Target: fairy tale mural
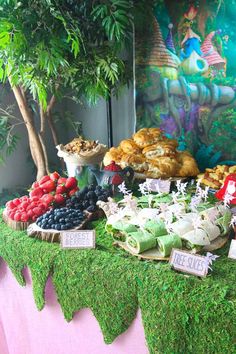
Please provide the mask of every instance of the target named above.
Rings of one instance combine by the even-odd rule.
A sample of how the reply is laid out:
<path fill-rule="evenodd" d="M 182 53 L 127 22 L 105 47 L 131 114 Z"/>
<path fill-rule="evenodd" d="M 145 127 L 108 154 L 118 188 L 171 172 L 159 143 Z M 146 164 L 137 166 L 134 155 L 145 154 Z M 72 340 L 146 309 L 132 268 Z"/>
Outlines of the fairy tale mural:
<path fill-rule="evenodd" d="M 147 20 L 141 24 L 137 22 L 135 30 L 136 105 L 136 129 L 158 126 L 162 128 L 169 137 L 178 138 L 180 150 L 188 149 L 193 153 L 201 169 L 214 166 L 219 163 L 236 164 L 236 24 L 235 20 L 236 8 L 236 1 L 232 0 L 188 1 L 179 1 L 161 0 L 156 2 L 153 13 L 147 15 Z"/>

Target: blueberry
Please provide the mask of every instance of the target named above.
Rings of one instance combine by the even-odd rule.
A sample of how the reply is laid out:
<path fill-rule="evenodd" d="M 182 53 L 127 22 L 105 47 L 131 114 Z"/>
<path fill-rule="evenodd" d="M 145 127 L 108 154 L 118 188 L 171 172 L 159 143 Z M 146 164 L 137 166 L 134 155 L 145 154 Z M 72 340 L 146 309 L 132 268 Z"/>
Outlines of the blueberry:
<path fill-rule="evenodd" d="M 81 194 L 86 194 L 89 190 L 87 186 L 86 186 L 80 190 Z"/>
<path fill-rule="evenodd" d="M 96 195 L 94 191 L 89 191 L 87 194 L 87 198 L 90 199 L 94 199 L 92 198 L 96 197 Z"/>
<path fill-rule="evenodd" d="M 102 195 L 98 197 L 98 200 L 101 201 L 106 202 L 107 201 L 107 197 L 103 195 Z"/>
<path fill-rule="evenodd" d="M 89 186 L 88 184 L 88 191 L 94 191 L 96 187 L 94 184 L 90 184 Z"/>
<path fill-rule="evenodd" d="M 70 229 L 74 227 L 73 226 L 72 223 L 66 223 L 65 225 L 66 229 Z"/>
<path fill-rule="evenodd" d="M 90 201 L 84 201 L 82 205 L 85 210 L 90 204 L 89 203 L 89 202 Z"/>
<path fill-rule="evenodd" d="M 88 212 L 94 212 L 96 210 L 96 206 L 94 205 L 90 205 L 87 209 Z"/>

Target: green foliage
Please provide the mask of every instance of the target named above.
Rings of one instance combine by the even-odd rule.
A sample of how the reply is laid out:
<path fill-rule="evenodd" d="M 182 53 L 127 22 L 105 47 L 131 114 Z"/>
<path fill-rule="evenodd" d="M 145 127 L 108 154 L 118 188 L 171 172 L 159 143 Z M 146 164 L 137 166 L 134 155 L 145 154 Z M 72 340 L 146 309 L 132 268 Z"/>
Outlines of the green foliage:
<path fill-rule="evenodd" d="M 19 124 L 13 114 L 13 106 L 10 106 L 5 109 L 0 108 L 0 164 L 4 162 L 5 161 L 5 157 L 9 156 L 12 152 L 14 152 L 17 146 L 18 140 L 20 139 L 19 136 L 14 133 L 13 133 L 15 126 Z"/>
<path fill-rule="evenodd" d="M 84 1 L 66 0 L 25 0 L 20 2 L 16 0 L 2 0 L 0 8 L 0 80 L 4 81 L 9 77 L 13 85 L 21 85 L 30 91 L 34 98 L 46 108 L 49 95 L 59 91 L 60 95 L 64 94 L 65 88 L 71 87 L 78 96 L 85 95 L 91 102 L 95 102 L 98 96 L 107 97 L 118 84 L 127 82 L 125 62 L 120 57 L 120 52 L 124 43 L 132 37 L 132 14 L 135 6 L 128 0 L 95 1 L 89 0 Z"/>
<path fill-rule="evenodd" d="M 142 262 L 123 251 L 114 247 L 112 239 L 105 231 L 105 221 L 101 220 L 93 224 L 96 229 L 96 250 L 61 250 L 58 244 L 51 244 L 30 238 L 23 232 L 12 231 L 0 219 L 0 256 L 5 260 L 18 281 L 22 285 L 26 284 L 21 272 L 25 266 L 29 267 L 33 280 L 33 291 L 36 304 L 40 311 L 45 305 L 44 291 L 47 278 L 51 274 L 58 301 L 62 308 L 66 320 L 70 321 L 75 312 L 83 308 L 90 308 L 96 317 L 103 333 L 105 342 L 110 343 L 128 328 L 135 316 L 137 309 L 141 308 L 143 325 L 150 354 L 164 353 L 168 354 L 223 353 L 232 354 L 236 352 L 236 324 L 235 320 L 236 312 L 235 282 L 236 262 L 227 258 L 228 246 L 217 252 L 221 257 L 213 264 L 213 273 L 202 279 L 192 276 L 188 276 L 172 271 L 166 262 Z"/>

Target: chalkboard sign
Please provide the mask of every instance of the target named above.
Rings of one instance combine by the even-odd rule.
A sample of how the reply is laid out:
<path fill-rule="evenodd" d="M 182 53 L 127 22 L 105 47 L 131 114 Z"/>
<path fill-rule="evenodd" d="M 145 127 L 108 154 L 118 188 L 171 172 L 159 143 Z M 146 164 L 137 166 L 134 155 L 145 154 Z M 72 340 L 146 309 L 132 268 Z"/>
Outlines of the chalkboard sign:
<path fill-rule="evenodd" d="M 204 277 L 207 275 L 208 271 L 208 265 L 207 258 L 199 255 L 193 254 L 189 252 L 176 249 L 172 249 L 171 257 L 170 258 L 169 262 L 171 265 L 173 269 L 183 272 L 195 275 L 200 277 Z"/>

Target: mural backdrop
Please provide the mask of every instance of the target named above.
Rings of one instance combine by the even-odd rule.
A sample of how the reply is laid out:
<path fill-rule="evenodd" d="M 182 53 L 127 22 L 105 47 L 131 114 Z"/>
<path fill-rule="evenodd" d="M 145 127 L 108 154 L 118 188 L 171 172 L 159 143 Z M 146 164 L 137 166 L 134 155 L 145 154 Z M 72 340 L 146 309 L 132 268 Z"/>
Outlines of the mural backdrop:
<path fill-rule="evenodd" d="M 178 138 L 180 150 L 188 149 L 193 153 L 201 169 L 214 166 L 219 163 L 236 164 L 236 20 L 236 1 L 232 0 L 188 1 L 163 1 L 159 0 L 153 14 L 147 16 L 147 22 L 140 24 L 138 20 L 135 32 L 136 99 L 136 129 L 157 126 L 162 128 L 168 136 Z"/>

